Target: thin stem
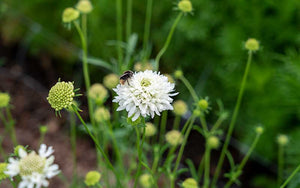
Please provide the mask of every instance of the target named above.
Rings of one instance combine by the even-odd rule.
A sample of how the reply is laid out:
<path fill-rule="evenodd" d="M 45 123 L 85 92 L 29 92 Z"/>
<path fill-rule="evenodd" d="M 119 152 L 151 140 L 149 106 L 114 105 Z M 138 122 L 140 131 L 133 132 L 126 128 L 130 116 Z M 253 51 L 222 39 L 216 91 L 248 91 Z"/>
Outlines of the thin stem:
<path fill-rule="evenodd" d="M 144 61 L 147 57 L 146 56 L 147 53 L 146 53 L 149 41 L 150 29 L 152 13 L 152 8 L 153 0 L 147 0 L 146 16 L 145 21 L 144 30 L 143 45 Z"/>
<path fill-rule="evenodd" d="M 250 148 L 240 164 L 239 165 L 237 169 L 238 170 L 236 171 L 241 173 L 245 165 L 253 151 L 257 144 L 261 135 L 262 134 L 257 134 Z M 238 176 L 234 176 L 236 177 L 232 178 L 226 183 L 225 188 L 229 188 L 232 184 L 233 183 L 235 182 L 236 178 L 240 177 Z"/>
<path fill-rule="evenodd" d="M 224 145 L 222 149 L 220 158 L 218 162 L 216 170 L 213 178 L 212 185 L 213 186 L 215 185 L 220 174 L 221 169 L 223 164 L 226 152 L 231 138 L 238 114 L 242 99 L 244 91 L 246 85 L 247 77 L 249 72 L 252 59 L 252 51 L 249 51 L 249 53 L 246 68 L 243 77 L 237 100 L 233 115 L 229 126 L 229 129 L 227 133 Z"/>
<path fill-rule="evenodd" d="M 175 166 L 172 173 L 175 177 L 175 174 L 179 166 L 179 164 L 181 160 L 185 146 L 187 142 L 188 138 L 189 135 L 191 130 L 192 130 L 193 124 L 195 120 L 195 117 L 193 116 L 191 116 L 191 118 L 190 122 L 185 125 L 186 128 L 187 126 L 187 130 L 186 130 L 183 142 L 181 145 L 177 159 L 175 163 Z M 183 129 L 185 129 L 184 127 Z"/>
<path fill-rule="evenodd" d="M 179 79 L 182 81 L 189 91 L 195 103 L 196 103 L 200 100 L 199 99 L 194 89 L 191 85 L 189 81 L 183 76 L 182 75 Z"/>
<path fill-rule="evenodd" d="M 292 173 L 287 179 L 280 187 L 280 188 L 284 188 L 290 181 L 297 173 L 300 169 L 300 164 Z"/>
<path fill-rule="evenodd" d="M 207 131 L 208 131 L 208 129 L 205 117 L 204 115 L 204 112 L 202 112 L 203 114 L 200 115 L 200 119 L 201 125 L 202 125 L 204 130 Z"/>
<path fill-rule="evenodd" d="M 159 146 L 154 146 L 154 160 L 152 166 L 152 173 L 155 174 L 157 166 L 158 166 L 159 158 L 160 157 L 159 154 L 160 156 L 159 150 Z"/>
<path fill-rule="evenodd" d="M 135 128 L 137 136 L 137 143 L 138 159 L 139 159 L 137 172 L 135 178 L 134 184 L 134 188 L 136 188 L 137 184 L 140 174 L 142 162 L 142 153 L 143 145 L 145 137 L 145 126 L 143 129 L 142 139 L 142 143 L 140 145 L 140 135 L 138 127 L 136 126 Z M 144 119 L 143 121 L 145 121 Z"/>
<path fill-rule="evenodd" d="M 282 182 L 283 174 L 284 156 L 284 146 L 281 144 L 279 144 L 278 153 L 278 175 L 277 180 L 278 186 L 279 188 Z"/>
<path fill-rule="evenodd" d="M 162 114 L 160 128 L 160 137 L 159 141 L 160 145 L 162 144 L 166 129 L 166 125 L 168 112 L 167 111 L 163 111 Z"/>
<path fill-rule="evenodd" d="M 89 92 L 90 88 L 90 81 L 88 65 L 87 58 L 87 42 L 85 36 L 85 35 L 81 29 L 78 23 L 77 22 L 73 22 L 77 30 L 80 37 L 83 51 L 83 58 L 82 56 L 83 62 L 83 72 L 86 89 L 87 93 Z M 95 121 L 93 117 L 94 117 L 94 113 L 92 101 L 89 96 L 90 95 L 87 95 L 88 105 L 90 119 L 92 124 L 95 129 L 96 126 Z"/>
<path fill-rule="evenodd" d="M 209 187 L 209 185 L 210 177 L 209 179 L 210 167 L 210 155 L 211 149 L 206 143 L 205 155 L 204 153 L 205 157 L 205 159 L 204 166 L 205 164 L 204 173 L 204 186 L 202 187 L 207 188 Z"/>
<path fill-rule="evenodd" d="M 95 144 L 97 149 L 98 149 L 104 158 L 106 163 L 108 166 L 110 170 L 112 170 L 115 175 L 117 179 L 118 184 L 121 185 L 118 173 L 115 170 L 112 164 L 108 158 L 104 151 L 98 143 L 98 142 L 91 132 L 90 131 L 85 122 L 82 118 L 78 111 L 77 110 L 73 105 L 72 107 L 73 109 L 79 119 L 84 126 L 86 131 L 87 131 L 90 137 L 91 137 Z"/>
<path fill-rule="evenodd" d="M 123 60 L 123 55 L 121 43 L 123 39 L 122 34 L 122 0 L 117 0 L 116 5 L 116 16 L 117 28 L 116 26 L 117 34 L 117 43 L 118 59 L 119 71 L 121 72 Z"/>
<path fill-rule="evenodd" d="M 224 118 L 220 116 L 217 120 L 216 122 L 213 126 L 211 130 L 211 132 L 213 132 L 217 130 L 220 126 L 224 120 Z"/>
<path fill-rule="evenodd" d="M 199 182 L 200 181 L 203 173 L 205 158 L 203 156 L 199 164 L 197 173 L 198 177 Z"/>
<path fill-rule="evenodd" d="M 180 12 L 177 17 L 173 24 L 169 33 L 166 41 L 163 47 L 159 52 L 155 59 L 155 68 L 158 72 L 159 68 L 159 63 L 160 59 L 167 49 L 170 43 L 174 32 L 176 27 L 180 20 L 183 15 L 183 14 L 184 13 Z"/>
<path fill-rule="evenodd" d="M 129 39 L 131 34 L 132 24 L 132 1 L 134 0 L 127 0 L 127 11 L 126 26 L 126 32 L 127 42 Z"/>
<path fill-rule="evenodd" d="M 11 140 L 12 140 L 14 146 L 17 146 L 18 145 L 17 141 L 16 136 L 14 125 L 14 121 L 11 114 L 9 107 L 6 107 L 6 111 L 7 119 L 5 117 L 1 112 L 0 117 L 1 118 L 5 126 L 7 131 L 9 132 Z"/>
<path fill-rule="evenodd" d="M 72 112 L 70 112 L 70 135 L 71 139 L 70 137 L 72 151 L 73 167 L 73 177 L 72 180 L 73 178 L 76 185 L 77 173 L 77 164 L 76 160 L 77 162 L 76 155 L 76 129 L 75 114 Z"/>
<path fill-rule="evenodd" d="M 180 119 L 181 121 L 181 116 L 177 115 L 176 114 L 174 121 L 173 128 L 174 130 L 178 130 L 179 129 Z"/>
<path fill-rule="evenodd" d="M 87 15 L 86 14 L 82 14 L 81 19 L 82 17 L 82 23 L 81 21 L 82 25 L 82 29 L 84 37 L 86 40 L 87 42 Z"/>

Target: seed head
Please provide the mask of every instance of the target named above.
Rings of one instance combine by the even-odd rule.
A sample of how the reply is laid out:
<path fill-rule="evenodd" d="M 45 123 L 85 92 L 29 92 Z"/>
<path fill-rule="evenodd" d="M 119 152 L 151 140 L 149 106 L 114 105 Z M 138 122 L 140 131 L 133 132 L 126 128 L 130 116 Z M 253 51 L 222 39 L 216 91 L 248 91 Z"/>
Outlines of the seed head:
<path fill-rule="evenodd" d="M 255 128 L 255 132 L 258 134 L 262 134 L 264 132 L 264 128 L 262 126 L 258 126 Z"/>
<path fill-rule="evenodd" d="M 176 114 L 175 115 L 181 116 L 185 114 L 186 114 L 186 113 L 188 110 L 188 108 L 185 102 L 181 100 L 178 100 L 174 102 L 173 105 L 174 111 L 172 111 Z"/>
<path fill-rule="evenodd" d="M 72 105 L 73 99 L 75 95 L 74 88 L 74 86 L 72 82 L 62 82 L 58 81 L 50 90 L 47 99 L 52 108 L 56 110 L 54 111 L 59 111 L 63 109 L 63 108 L 67 108 Z"/>
<path fill-rule="evenodd" d="M 198 184 L 196 180 L 192 178 L 187 178 L 187 180 L 186 178 L 182 184 L 182 187 L 185 188 L 198 188 Z"/>
<path fill-rule="evenodd" d="M 278 134 L 277 140 L 278 144 L 284 146 L 288 144 L 289 140 L 289 139 L 286 135 L 282 134 L 280 134 L 279 136 Z"/>
<path fill-rule="evenodd" d="M 245 48 L 250 51 L 255 51 L 259 50 L 259 43 L 256 39 L 252 38 L 250 38 L 246 41 L 245 46 Z"/>
<path fill-rule="evenodd" d="M 67 8 L 63 11 L 62 20 L 64 23 L 69 23 L 76 20 L 79 16 L 80 15 L 79 11 L 74 9 L 75 8 L 68 7 L 70 8 Z"/>
<path fill-rule="evenodd" d="M 87 186 L 93 186 L 97 184 L 100 180 L 101 178 L 101 174 L 99 172 L 95 171 L 91 171 L 87 173 L 85 177 L 85 181 L 84 181 Z"/>
<path fill-rule="evenodd" d="M 100 122 L 107 121 L 110 119 L 110 112 L 104 107 L 100 107 L 96 109 L 95 114 L 95 120 L 100 123 Z"/>
<path fill-rule="evenodd" d="M 180 70 L 176 70 L 174 73 L 174 77 L 177 79 L 181 78 L 183 76 L 183 72 Z"/>
<path fill-rule="evenodd" d="M 109 74 L 105 76 L 103 80 L 103 82 L 104 86 L 111 90 L 116 87 L 119 83 L 119 77 L 115 74 Z"/>
<path fill-rule="evenodd" d="M 151 188 L 151 187 L 153 184 L 154 183 L 152 178 L 150 174 L 142 174 L 139 179 L 139 181 L 140 185 L 144 188 Z"/>
<path fill-rule="evenodd" d="M 172 146 L 176 146 L 182 144 L 183 140 L 183 136 L 182 135 L 179 131 L 175 130 L 170 130 L 172 131 L 167 132 L 165 136 L 167 142 Z"/>
<path fill-rule="evenodd" d="M 145 132 L 145 136 L 148 137 L 154 136 L 156 133 L 156 128 L 152 123 L 148 122 L 146 123 Z"/>
<path fill-rule="evenodd" d="M 76 8 L 78 10 L 82 13 L 87 14 L 91 12 L 93 8 L 93 7 L 90 1 L 88 0 L 80 0 L 77 5 Z"/>
<path fill-rule="evenodd" d="M 8 106 L 10 101 L 10 97 L 8 93 L 4 93 L 0 92 L 0 108 L 4 108 Z"/>
<path fill-rule="evenodd" d="M 212 148 L 210 149 L 215 149 L 219 147 L 220 141 L 219 143 L 219 138 L 215 136 L 211 136 L 207 139 L 207 143 L 208 147 Z"/>
<path fill-rule="evenodd" d="M 97 84 L 93 84 L 90 89 L 88 94 L 90 98 L 94 100 L 96 104 L 100 105 L 103 104 L 108 96 L 108 92 L 107 90 L 102 84 L 96 83 Z"/>
<path fill-rule="evenodd" d="M 181 0 L 178 4 L 178 9 L 185 13 L 189 13 L 192 12 L 192 8 L 193 10 L 192 5 L 190 1 L 191 0 Z"/>

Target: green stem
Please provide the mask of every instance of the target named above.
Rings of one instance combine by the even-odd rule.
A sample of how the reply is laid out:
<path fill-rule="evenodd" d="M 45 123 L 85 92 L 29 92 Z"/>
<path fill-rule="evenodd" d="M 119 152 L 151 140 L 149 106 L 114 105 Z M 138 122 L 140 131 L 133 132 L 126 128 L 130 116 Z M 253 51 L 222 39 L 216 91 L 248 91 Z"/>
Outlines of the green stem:
<path fill-rule="evenodd" d="M 87 58 L 87 42 L 85 36 L 78 23 L 77 22 L 73 22 L 77 30 L 80 37 L 83 51 L 83 58 L 82 56 L 83 64 L 83 72 L 84 78 L 87 94 L 88 106 L 90 119 L 92 124 L 95 129 L 96 126 L 95 121 L 93 117 L 94 117 L 94 113 L 92 101 L 88 94 L 88 93 L 90 89 L 90 81 L 88 65 Z"/>
<path fill-rule="evenodd" d="M 127 41 L 128 43 L 131 34 L 132 24 L 132 1 L 134 0 L 127 0 L 127 15 L 126 22 L 127 20 L 126 25 L 126 31 Z"/>
<path fill-rule="evenodd" d="M 209 187 L 210 177 L 209 179 L 210 169 L 210 155 L 211 149 L 206 143 L 205 155 L 205 159 L 204 166 L 205 164 L 204 173 L 204 186 L 202 187 L 207 188 Z"/>
<path fill-rule="evenodd" d="M 166 129 L 166 125 L 168 112 L 167 111 L 163 111 L 162 114 L 160 128 L 160 135 L 159 133 L 160 137 L 159 141 L 160 145 L 161 145 L 164 139 L 164 137 Z"/>
<path fill-rule="evenodd" d="M 257 134 L 250 148 L 240 164 L 239 165 L 237 169 L 238 170 L 236 171 L 241 173 L 250 156 L 257 144 L 261 135 L 262 134 Z M 232 178 L 226 183 L 225 188 L 229 188 L 232 184 L 233 183 L 234 183 L 239 176 L 234 176 L 236 177 Z"/>
<path fill-rule="evenodd" d="M 176 114 L 174 121 L 173 128 L 174 130 L 178 130 L 179 129 L 180 119 L 181 121 L 181 116 L 177 115 Z"/>
<path fill-rule="evenodd" d="M 82 18 L 81 16 L 82 20 L 82 29 L 84 37 L 86 40 L 87 42 L 87 15 L 86 14 L 82 14 Z"/>
<path fill-rule="evenodd" d="M 198 103 L 199 99 L 194 89 L 191 85 L 189 81 L 183 76 L 182 75 L 179 79 L 182 81 L 189 91 L 195 103 Z"/>
<path fill-rule="evenodd" d="M 137 184 L 140 174 L 142 162 L 142 153 L 143 145 L 145 137 L 145 126 L 143 129 L 142 139 L 142 143 L 140 145 L 140 135 L 139 130 L 137 126 L 135 126 L 135 128 L 137 136 L 137 144 L 138 158 L 139 162 L 138 163 L 138 167 L 137 172 L 135 178 L 134 184 L 134 188 L 138 187 L 137 186 Z M 143 121 L 145 125 L 145 121 L 143 117 Z"/>
<path fill-rule="evenodd" d="M 213 126 L 210 132 L 213 132 L 217 130 L 220 126 L 224 120 L 224 118 L 220 116 L 217 120 L 215 124 Z"/>
<path fill-rule="evenodd" d="M 160 59 L 167 49 L 170 43 L 174 32 L 176 27 L 180 20 L 183 15 L 183 14 L 184 13 L 180 12 L 177 17 L 173 24 L 169 33 L 166 41 L 163 47 L 159 52 L 155 59 L 155 67 L 157 72 L 159 69 L 159 63 Z"/>
<path fill-rule="evenodd" d="M 143 45 L 144 61 L 147 57 L 146 56 L 147 53 L 146 53 L 148 46 L 149 41 L 150 29 L 152 13 L 152 8 L 153 0 L 147 0 L 146 16 L 145 21 L 144 30 Z"/>
<path fill-rule="evenodd" d="M 223 164 L 226 152 L 228 148 L 229 143 L 233 132 L 234 126 L 235 125 L 239 110 L 243 95 L 246 84 L 247 78 L 249 72 L 252 59 L 252 51 L 249 51 L 249 54 L 247 63 L 245 71 L 243 77 L 237 100 L 233 115 L 230 123 L 228 132 L 227 133 L 224 145 L 221 152 L 220 158 L 218 162 L 216 170 L 213 178 L 212 185 L 212 186 L 216 185 L 217 180 L 220 174 L 221 169 Z"/>
<path fill-rule="evenodd" d="M 10 111 L 9 107 L 6 107 L 5 111 L 6 109 L 7 120 L 3 114 L 1 114 L 1 118 L 6 127 L 6 128 L 9 133 L 14 146 L 17 146 L 18 145 L 17 141 L 16 136 L 14 125 L 14 121 L 12 117 L 12 115 Z"/>
<path fill-rule="evenodd" d="M 73 109 L 79 119 L 84 126 L 86 131 L 87 131 L 90 137 L 91 137 L 95 144 L 97 149 L 98 149 L 104 158 L 106 163 L 107 164 L 109 169 L 112 170 L 115 175 L 117 179 L 118 184 L 121 185 L 119 176 L 117 172 L 115 170 L 112 164 L 108 158 L 104 151 L 98 143 L 98 142 L 94 136 L 92 134 L 86 124 L 77 110 L 73 105 L 72 107 Z"/>
<path fill-rule="evenodd" d="M 117 28 L 116 26 L 117 34 L 117 38 L 118 44 L 117 42 L 118 59 L 118 67 L 120 72 L 122 71 L 123 55 L 121 43 L 123 39 L 122 34 L 122 0 L 117 0 L 116 5 L 116 16 Z"/>
<path fill-rule="evenodd" d="M 195 117 L 193 116 L 189 117 L 191 118 L 190 122 L 185 125 L 183 129 L 187 129 L 185 133 L 183 143 L 181 145 L 178 156 L 175 163 L 175 166 L 172 173 L 175 177 L 174 180 L 176 177 L 176 172 L 179 166 L 179 164 L 181 160 L 185 146 L 187 142 L 191 129 L 192 131 L 193 124 L 195 120 Z M 188 128 L 185 128 L 186 127 Z"/>
<path fill-rule="evenodd" d="M 70 138 L 72 151 L 73 167 L 73 175 L 72 182 L 73 180 L 76 185 L 77 175 L 77 164 L 76 160 L 77 162 L 76 155 L 76 129 L 75 114 L 72 112 L 70 112 Z"/>
<path fill-rule="evenodd" d="M 300 169 L 300 164 L 292 173 L 287 179 L 280 187 L 280 188 L 284 188 L 296 174 Z"/>
<path fill-rule="evenodd" d="M 204 114 L 204 112 L 200 112 L 203 114 L 200 115 L 200 119 L 201 125 L 202 125 L 204 130 L 207 131 L 208 131 L 208 129 L 206 121 Z"/>
<path fill-rule="evenodd" d="M 160 156 L 158 155 L 160 155 L 159 150 L 159 146 L 157 145 L 155 146 L 154 147 L 154 160 L 152 166 L 152 174 L 155 174 L 157 166 L 158 166 L 158 164 Z"/>
<path fill-rule="evenodd" d="M 284 156 L 284 146 L 281 144 L 279 144 L 278 153 L 278 175 L 277 180 L 278 186 L 279 188 L 282 182 L 283 174 Z"/>
<path fill-rule="evenodd" d="M 198 173 L 197 171 L 198 176 L 198 180 L 200 181 L 203 173 L 204 165 L 205 158 L 202 157 L 202 158 L 199 164 L 198 169 Z"/>

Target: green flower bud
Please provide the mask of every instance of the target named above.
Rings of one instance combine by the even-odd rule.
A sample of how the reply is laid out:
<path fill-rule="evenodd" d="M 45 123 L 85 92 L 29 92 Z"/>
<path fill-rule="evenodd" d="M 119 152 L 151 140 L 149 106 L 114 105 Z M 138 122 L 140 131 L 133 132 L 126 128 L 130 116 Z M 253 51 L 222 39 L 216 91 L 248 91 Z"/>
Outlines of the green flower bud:
<path fill-rule="evenodd" d="M 93 186 L 97 184 L 100 180 L 101 178 L 101 174 L 99 172 L 95 171 L 91 171 L 87 173 L 85 177 L 85 181 L 84 181 L 87 186 Z"/>
<path fill-rule="evenodd" d="M 7 171 L 7 163 L 0 163 L 0 181 L 5 180 L 3 179 L 9 178 L 9 175 L 5 174 L 5 171 Z"/>
<path fill-rule="evenodd" d="M 145 188 L 151 188 L 154 183 L 154 182 L 150 174 L 142 174 L 139 178 L 139 182 L 142 187 Z"/>
<path fill-rule="evenodd" d="M 256 51 L 259 50 L 259 43 L 256 39 L 252 38 L 251 38 L 247 40 L 245 44 L 245 48 L 248 50 L 252 51 Z"/>
<path fill-rule="evenodd" d="M 93 8 L 93 7 L 90 1 L 88 0 L 80 0 L 77 5 L 76 8 L 78 10 L 82 13 L 86 14 L 91 12 Z"/>
<path fill-rule="evenodd" d="M 282 134 L 280 134 L 279 136 L 278 134 L 277 140 L 278 144 L 284 146 L 288 144 L 289 140 L 289 139 L 286 135 Z"/>
<path fill-rule="evenodd" d="M 134 70 L 137 71 L 138 71 L 153 70 L 153 66 L 148 62 L 144 63 L 139 62 L 134 65 Z"/>
<path fill-rule="evenodd" d="M 101 122 L 110 120 L 110 112 L 104 107 L 100 107 L 96 109 L 95 114 L 95 119 L 97 122 Z"/>
<path fill-rule="evenodd" d="M 108 96 L 108 92 L 107 90 L 102 84 L 96 83 L 97 84 L 93 84 L 90 88 L 89 92 L 88 93 L 89 97 L 95 101 L 96 103 L 96 104 L 100 105 L 103 104 Z"/>
<path fill-rule="evenodd" d="M 258 134 L 262 134 L 264 132 L 264 128 L 262 126 L 258 126 L 255 128 L 255 132 Z"/>
<path fill-rule="evenodd" d="M 172 131 L 167 132 L 165 136 L 167 142 L 172 146 L 176 146 L 182 144 L 183 140 L 183 136 L 182 135 L 179 131 L 175 130 L 170 130 Z"/>
<path fill-rule="evenodd" d="M 75 97 L 74 86 L 72 82 L 62 82 L 58 81 L 50 90 L 47 99 L 52 108 L 56 110 L 54 111 L 59 111 L 63 109 L 64 108 L 68 108 L 71 104 L 72 106 L 73 99 L 74 95 Z"/>
<path fill-rule="evenodd" d="M 186 113 L 188 110 L 188 108 L 185 102 L 181 100 L 178 100 L 173 103 L 174 111 L 172 111 L 176 114 L 175 115 L 181 116 L 185 114 L 186 114 Z"/>
<path fill-rule="evenodd" d="M 200 101 L 199 99 L 198 105 L 200 109 L 204 111 L 208 109 L 209 104 L 207 100 L 203 99 L 201 99 Z"/>
<path fill-rule="evenodd" d="M 156 127 L 154 126 L 155 125 L 149 122 L 146 123 L 145 132 L 145 136 L 148 137 L 154 136 L 156 133 Z"/>
<path fill-rule="evenodd" d="M 207 143 L 208 147 L 212 148 L 210 149 L 215 149 L 219 147 L 220 141 L 219 143 L 219 138 L 215 136 L 211 136 L 207 139 Z"/>
<path fill-rule="evenodd" d="M 192 178 L 187 178 L 187 180 L 186 178 L 182 184 L 182 187 L 185 188 L 198 188 L 198 184 L 196 180 Z"/>
<path fill-rule="evenodd" d="M 178 4 L 178 9 L 185 13 L 187 13 L 192 12 L 192 5 L 190 0 L 181 0 Z"/>
<path fill-rule="evenodd" d="M 79 16 L 80 15 L 79 11 L 74 9 L 75 8 L 68 7 L 70 8 L 67 8 L 63 11 L 62 20 L 64 23 L 69 23 L 76 20 Z"/>
<path fill-rule="evenodd" d="M 103 82 L 104 86 L 111 90 L 112 89 L 116 87 L 119 83 L 119 77 L 115 74 L 109 74 L 105 76 L 103 80 Z"/>
<path fill-rule="evenodd" d="M 4 108 L 8 106 L 10 101 L 10 97 L 8 93 L 4 93 L 0 92 L 0 108 Z"/>
<path fill-rule="evenodd" d="M 39 129 L 40 129 L 40 133 L 45 134 L 48 130 L 48 128 L 45 124 L 44 126 L 40 126 Z"/>
<path fill-rule="evenodd" d="M 174 77 L 177 79 L 181 78 L 183 76 L 183 72 L 180 70 L 176 70 L 174 73 Z"/>

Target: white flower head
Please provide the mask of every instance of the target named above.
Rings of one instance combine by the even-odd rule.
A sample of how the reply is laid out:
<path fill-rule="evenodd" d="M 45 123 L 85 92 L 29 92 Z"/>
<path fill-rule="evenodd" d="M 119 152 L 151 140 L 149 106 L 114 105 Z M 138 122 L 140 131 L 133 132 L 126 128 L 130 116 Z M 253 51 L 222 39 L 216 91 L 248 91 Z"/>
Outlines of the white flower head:
<path fill-rule="evenodd" d="M 158 72 L 150 70 L 145 70 L 147 71 L 134 73 L 132 77 L 127 81 L 123 84 L 119 84 L 116 88 L 113 89 L 117 94 L 113 101 L 120 104 L 116 111 L 120 111 L 125 109 L 128 113 L 128 117 L 131 117 L 133 122 L 140 116 L 146 117 L 150 115 L 152 119 L 156 113 L 159 116 L 161 111 L 168 110 L 173 110 L 173 106 L 171 104 L 173 100 L 171 97 L 176 95 L 179 93 L 174 93 L 175 84 L 168 82 L 168 78 Z"/>
<path fill-rule="evenodd" d="M 51 154 L 55 151 L 51 147 L 47 147 L 45 144 L 41 144 L 38 154 L 33 151 L 28 153 L 20 146 L 18 153 L 20 157 L 16 159 L 11 157 L 8 160 L 7 171 L 5 171 L 5 174 L 9 175 L 11 178 L 18 175 L 22 178 L 17 188 L 31 188 L 35 187 L 37 188 L 44 187 L 48 187 L 49 183 L 48 180 L 56 175 L 60 172 L 57 164 L 53 164 L 54 160 L 54 156 Z"/>

